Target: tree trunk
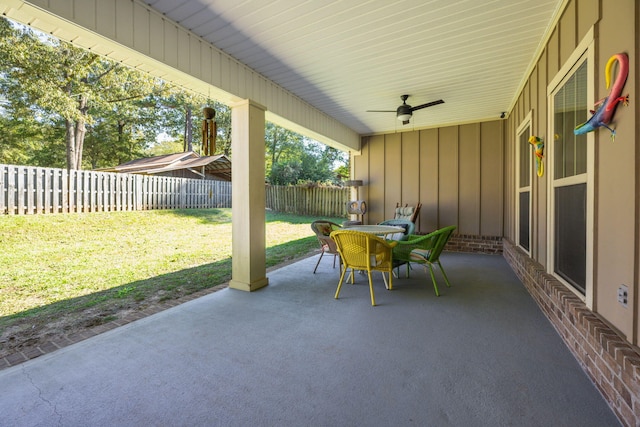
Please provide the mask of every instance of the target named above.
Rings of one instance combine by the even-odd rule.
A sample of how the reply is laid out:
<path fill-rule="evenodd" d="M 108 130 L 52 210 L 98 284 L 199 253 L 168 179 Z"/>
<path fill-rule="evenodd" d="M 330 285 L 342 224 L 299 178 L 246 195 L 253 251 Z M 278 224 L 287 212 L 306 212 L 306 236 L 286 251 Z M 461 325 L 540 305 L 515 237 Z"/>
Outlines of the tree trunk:
<path fill-rule="evenodd" d="M 83 147 L 84 139 L 86 132 L 86 128 L 84 123 L 84 119 L 79 119 L 75 125 L 76 130 L 75 133 L 75 139 L 76 143 L 75 144 L 76 148 L 75 153 L 75 169 L 82 169 L 82 165 Z"/>
<path fill-rule="evenodd" d="M 272 156 L 271 171 L 273 171 L 273 167 L 277 164 L 281 151 L 279 153 L 277 150 L 277 146 L 279 138 L 278 132 L 279 132 L 278 128 L 275 128 L 275 129 L 272 135 L 273 135 L 272 146 Z"/>
<path fill-rule="evenodd" d="M 192 111 L 190 106 L 186 106 L 185 123 L 185 130 L 184 134 L 186 151 L 193 151 L 193 147 L 192 122 Z"/>
<path fill-rule="evenodd" d="M 85 119 L 88 109 L 88 98 L 87 94 L 81 94 L 78 98 L 78 108 L 81 114 L 80 118 L 76 122 L 76 131 L 75 135 L 76 141 L 76 169 L 81 169 L 82 167 L 83 148 L 84 140 L 86 134 Z"/>
<path fill-rule="evenodd" d="M 65 134 L 66 144 L 66 150 L 67 170 L 73 170 L 77 169 L 76 163 L 76 146 L 75 129 L 74 122 L 70 119 L 65 119 L 66 135 Z"/>
<path fill-rule="evenodd" d="M 124 128 L 125 124 L 123 120 L 119 120 L 118 119 L 117 124 L 118 145 L 121 148 L 124 144 Z M 132 158 L 132 151 L 130 146 L 129 148 L 129 152 L 127 153 L 130 159 Z"/>
<path fill-rule="evenodd" d="M 67 165 L 67 170 L 75 170 L 80 169 L 82 164 L 83 146 L 86 131 L 85 122 L 85 118 L 88 108 L 88 98 L 86 94 L 78 95 L 78 109 L 80 113 L 79 118 L 75 121 L 69 118 L 65 119 L 66 133 L 66 143 Z"/>

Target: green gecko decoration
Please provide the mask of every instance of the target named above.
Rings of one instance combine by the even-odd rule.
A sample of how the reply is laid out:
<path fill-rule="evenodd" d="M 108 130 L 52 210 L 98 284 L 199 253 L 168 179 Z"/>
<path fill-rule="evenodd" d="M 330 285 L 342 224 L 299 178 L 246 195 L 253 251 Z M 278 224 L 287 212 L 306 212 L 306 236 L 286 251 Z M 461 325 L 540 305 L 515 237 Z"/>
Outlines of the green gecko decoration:
<path fill-rule="evenodd" d="M 534 152 L 536 161 L 537 171 L 537 176 L 542 177 L 544 173 L 544 166 L 543 162 L 544 152 L 544 142 L 542 138 L 533 135 L 529 138 L 529 142 L 534 148 Z"/>

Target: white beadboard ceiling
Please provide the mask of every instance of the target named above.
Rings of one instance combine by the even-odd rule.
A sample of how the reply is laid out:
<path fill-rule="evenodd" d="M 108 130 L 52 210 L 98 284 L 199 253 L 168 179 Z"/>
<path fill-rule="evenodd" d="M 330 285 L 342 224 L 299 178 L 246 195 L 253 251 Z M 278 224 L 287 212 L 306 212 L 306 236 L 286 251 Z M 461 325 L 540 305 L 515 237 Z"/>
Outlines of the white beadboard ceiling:
<path fill-rule="evenodd" d="M 146 4 L 315 107 L 361 134 L 399 131 L 495 119 L 513 106 L 519 88 L 565 0 L 266 0 L 146 0 Z M 409 94 L 408 104 L 413 106 L 440 99 L 446 103 L 414 112 L 410 124 L 402 126 L 393 113 L 373 113 L 365 110 L 395 110 L 401 103 L 401 94 Z"/>

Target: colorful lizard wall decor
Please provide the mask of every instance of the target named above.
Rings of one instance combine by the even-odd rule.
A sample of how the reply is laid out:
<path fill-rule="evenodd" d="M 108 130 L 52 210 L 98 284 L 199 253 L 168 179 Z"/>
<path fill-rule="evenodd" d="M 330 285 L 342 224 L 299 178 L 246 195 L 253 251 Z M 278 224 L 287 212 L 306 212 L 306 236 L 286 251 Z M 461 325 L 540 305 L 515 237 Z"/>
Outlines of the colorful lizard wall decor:
<path fill-rule="evenodd" d="M 544 140 L 534 135 L 529 138 L 529 142 L 534 148 L 534 152 L 536 161 L 537 171 L 537 176 L 542 177 L 544 173 L 544 167 L 543 163 L 544 153 Z"/>
<path fill-rule="evenodd" d="M 629 66 L 628 61 L 628 55 L 625 53 L 619 53 L 610 57 L 606 65 L 605 70 L 606 87 L 609 88 L 611 80 L 611 70 L 615 62 L 618 62 L 618 72 L 614 83 L 608 96 L 598 101 L 594 106 L 595 110 L 591 110 L 592 116 L 585 122 L 577 126 L 574 130 L 575 135 L 584 134 L 595 130 L 599 127 L 605 127 L 610 131 L 612 140 L 614 140 L 616 134 L 615 130 L 608 126 L 615 112 L 617 106 L 621 101 L 626 107 L 629 99 L 628 95 L 620 96 L 627 79 Z"/>

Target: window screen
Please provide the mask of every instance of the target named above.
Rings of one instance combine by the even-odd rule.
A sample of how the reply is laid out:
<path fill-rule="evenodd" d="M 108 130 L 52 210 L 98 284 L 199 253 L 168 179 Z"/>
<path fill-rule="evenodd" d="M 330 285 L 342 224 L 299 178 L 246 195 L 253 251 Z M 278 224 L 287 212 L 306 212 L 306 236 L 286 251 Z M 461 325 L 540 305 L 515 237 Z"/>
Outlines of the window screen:
<path fill-rule="evenodd" d="M 555 272 L 577 289 L 585 294 L 586 287 L 586 184 L 578 184 L 569 186 L 557 187 L 555 191 Z"/>
<path fill-rule="evenodd" d="M 567 81 L 565 85 L 557 92 L 554 98 L 554 138 L 553 142 L 555 161 L 554 178 L 558 179 L 586 173 L 587 155 L 586 149 L 587 145 L 586 134 L 574 135 L 573 131 L 575 127 L 588 119 L 588 113 L 586 97 L 587 67 L 585 61 Z"/>
<path fill-rule="evenodd" d="M 532 152 L 531 145 L 528 141 L 530 132 L 528 127 L 524 132 L 520 134 L 519 139 L 520 166 L 519 183 L 520 188 L 529 186 L 531 179 L 531 172 Z"/>
<path fill-rule="evenodd" d="M 529 239 L 530 233 L 529 218 L 530 192 L 520 192 L 519 197 L 519 245 L 528 251 L 530 250 Z"/>
<path fill-rule="evenodd" d="M 517 141 L 518 145 L 517 149 L 518 163 L 518 185 L 517 183 L 518 193 L 517 197 L 518 203 L 518 244 L 527 251 L 530 251 L 530 206 L 532 159 L 532 153 L 531 144 L 528 142 L 531 132 L 529 124 L 518 134 Z"/>
<path fill-rule="evenodd" d="M 587 135 L 574 135 L 574 128 L 588 119 L 587 92 L 587 81 L 588 61 L 583 61 L 553 95 L 553 140 L 549 142 L 553 152 L 553 222 L 554 246 L 553 250 L 554 272 L 582 294 L 586 294 L 587 230 Z"/>

